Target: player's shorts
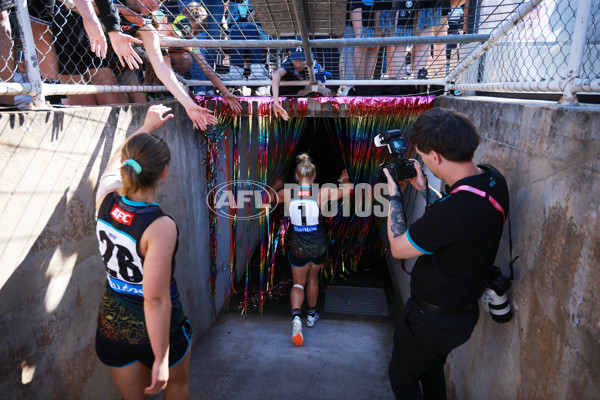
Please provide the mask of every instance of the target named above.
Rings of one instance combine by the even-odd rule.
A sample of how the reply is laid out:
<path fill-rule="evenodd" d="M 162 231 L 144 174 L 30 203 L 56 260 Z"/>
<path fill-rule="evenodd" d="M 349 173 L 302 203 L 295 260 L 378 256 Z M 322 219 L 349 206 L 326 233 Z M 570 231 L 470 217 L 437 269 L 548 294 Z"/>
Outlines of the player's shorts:
<path fill-rule="evenodd" d="M 288 255 L 288 260 L 293 267 L 303 267 L 312 262 L 316 265 L 322 264 L 326 261 L 328 246 L 327 240 L 323 233 L 316 235 L 312 238 L 305 238 L 302 235 L 292 231 L 289 239 L 290 245 L 290 249 Z"/>
<path fill-rule="evenodd" d="M 288 255 L 288 259 L 292 267 L 298 268 L 303 267 L 307 265 L 311 262 L 316 265 L 321 265 L 326 261 L 327 255 L 327 251 L 317 256 L 306 257 L 302 258 L 295 255 L 290 252 Z"/>
<path fill-rule="evenodd" d="M 133 364 L 138 361 L 150 369 L 152 369 L 155 357 L 150 344 L 146 344 L 134 345 L 126 343 L 117 342 L 106 338 L 97 331 L 95 345 L 97 354 L 101 362 L 112 368 L 122 368 Z M 171 334 L 169 346 L 169 366 L 170 368 L 178 364 L 186 355 L 190 349 L 193 330 L 189 320 L 186 319 L 182 324 L 176 334 Z"/>
<path fill-rule="evenodd" d="M 28 9 L 31 21 L 37 22 L 49 26 L 53 26 L 53 17 L 55 13 L 55 0 L 28 0 Z"/>

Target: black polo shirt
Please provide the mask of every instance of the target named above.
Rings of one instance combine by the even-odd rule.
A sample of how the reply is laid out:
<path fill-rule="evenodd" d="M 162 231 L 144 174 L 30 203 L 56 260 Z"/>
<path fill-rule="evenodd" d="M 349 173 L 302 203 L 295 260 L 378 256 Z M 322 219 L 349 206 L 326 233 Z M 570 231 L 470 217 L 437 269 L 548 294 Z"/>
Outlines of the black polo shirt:
<path fill-rule="evenodd" d="M 503 216 L 488 199 L 467 191 L 460 191 L 446 195 L 427 209 L 422 217 L 413 223 L 407 231 L 407 237 L 414 246 L 425 254 L 418 258 L 413 269 L 410 286 L 411 293 L 431 304 L 439 306 L 447 310 L 458 309 L 476 301 L 482 294 L 489 278 L 490 268 L 494 263 L 503 229 Z M 509 208 L 508 188 L 504 177 L 494 168 L 488 165 L 479 165 L 483 173 L 462 179 L 454 184 L 447 193 L 462 185 L 468 185 L 487 193 L 501 205 L 507 216 Z"/>

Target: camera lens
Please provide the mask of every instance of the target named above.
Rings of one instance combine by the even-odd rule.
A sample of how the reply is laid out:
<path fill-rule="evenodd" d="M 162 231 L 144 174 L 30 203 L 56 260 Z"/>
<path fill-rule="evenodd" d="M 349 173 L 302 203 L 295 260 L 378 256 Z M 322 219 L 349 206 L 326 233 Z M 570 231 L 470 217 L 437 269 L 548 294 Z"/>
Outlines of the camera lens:
<path fill-rule="evenodd" d="M 482 304 L 485 310 L 490 312 L 492 319 L 496 322 L 500 323 L 504 323 L 509 321 L 513 318 L 513 314 L 512 310 L 507 294 L 499 295 L 492 289 L 486 288 L 482 297 Z"/>

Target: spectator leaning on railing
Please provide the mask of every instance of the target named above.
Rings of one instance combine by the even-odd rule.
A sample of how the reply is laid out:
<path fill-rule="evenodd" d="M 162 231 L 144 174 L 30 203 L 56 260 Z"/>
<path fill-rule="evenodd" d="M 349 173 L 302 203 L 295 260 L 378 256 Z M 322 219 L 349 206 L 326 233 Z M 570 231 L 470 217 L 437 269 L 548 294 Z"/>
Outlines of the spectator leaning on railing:
<path fill-rule="evenodd" d="M 130 34 L 137 35 L 141 38 L 146 54 L 153 68 L 156 75 L 159 79 L 168 89 L 182 105 L 196 128 L 205 129 L 207 125 L 217 123 L 216 119 L 208 109 L 198 106 L 190 96 L 187 91 L 178 81 L 172 69 L 166 62 L 161 51 L 160 42 L 161 35 L 157 31 L 148 17 L 155 11 L 159 9 L 161 3 L 157 0 L 127 0 L 124 5 L 130 9 L 138 10 L 138 14 L 143 16 L 145 23 L 141 26 L 136 26 Z M 232 108 L 235 112 L 241 111 L 241 107 L 235 96 L 230 95 L 228 99 Z M 210 70 L 213 79 L 215 78 L 222 84 L 214 72 Z M 225 95 L 229 91 L 223 86 Z M 217 84 L 211 79 L 212 82 L 221 90 Z"/>
<path fill-rule="evenodd" d="M 56 39 L 55 44 L 59 65 L 59 78 L 62 83 L 73 84 L 116 85 L 117 81 L 105 58 L 97 57 L 91 50 L 89 41 L 84 29 L 82 17 L 78 13 L 61 3 L 57 8 L 57 12 L 54 17 L 53 32 Z M 129 97 L 123 93 L 98 93 L 96 94 L 69 94 L 65 103 L 69 105 L 95 105 L 125 103 L 129 102 Z"/>
<path fill-rule="evenodd" d="M 208 37 L 206 32 L 208 16 L 208 11 L 204 6 L 196 2 L 190 2 L 187 6 L 182 8 L 182 16 L 188 19 L 191 29 L 191 36 L 198 40 L 204 40 Z M 198 62 L 192 57 L 192 65 L 190 69 L 190 79 L 194 80 L 205 81 L 207 78 Z M 193 92 L 200 95 L 204 94 L 211 95 L 215 95 L 211 86 L 193 86 Z M 192 48 L 192 53 L 199 52 L 205 57 L 206 50 L 199 47 Z"/>
<path fill-rule="evenodd" d="M 186 63 L 186 67 L 185 75 L 190 75 L 190 71 L 195 63 L 205 75 L 221 93 L 225 98 L 230 106 L 236 113 L 240 113 L 242 109 L 237 97 L 230 92 L 213 69 L 209 66 L 201 52 L 197 51 L 198 47 L 183 47 L 181 53 L 184 57 L 177 59 Z M 168 30 L 169 36 L 174 36 L 183 39 L 194 39 L 195 36 L 190 21 L 183 15 L 177 17 L 177 23 L 172 25 L 173 29 Z M 187 62 L 189 58 L 189 64 Z M 174 58 L 174 63 L 176 62 Z"/>

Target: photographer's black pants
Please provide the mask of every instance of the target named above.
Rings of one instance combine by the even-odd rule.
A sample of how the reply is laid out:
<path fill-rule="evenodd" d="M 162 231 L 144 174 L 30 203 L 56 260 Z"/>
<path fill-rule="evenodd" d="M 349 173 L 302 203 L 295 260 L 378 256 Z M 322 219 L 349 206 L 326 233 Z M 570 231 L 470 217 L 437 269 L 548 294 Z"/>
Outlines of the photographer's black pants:
<path fill-rule="evenodd" d="M 388 374 L 396 399 L 446 399 L 446 390 L 444 368 L 447 356 L 451 350 L 466 342 L 469 338 L 478 320 L 479 312 L 477 305 L 468 313 L 460 315 L 448 315 L 422 309 L 409 299 L 397 320 L 394 336 L 394 347 L 389 367 Z"/>

